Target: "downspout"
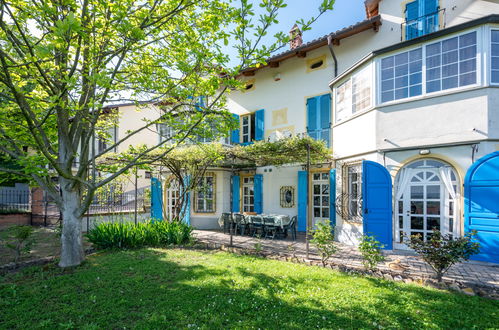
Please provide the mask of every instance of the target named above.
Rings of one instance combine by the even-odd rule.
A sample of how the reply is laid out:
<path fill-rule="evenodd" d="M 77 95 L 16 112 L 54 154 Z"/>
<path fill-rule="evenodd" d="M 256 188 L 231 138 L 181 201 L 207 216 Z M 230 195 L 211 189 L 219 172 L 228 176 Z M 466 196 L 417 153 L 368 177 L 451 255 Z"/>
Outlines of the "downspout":
<path fill-rule="evenodd" d="M 328 35 L 327 39 L 328 45 L 328 47 L 332 56 L 334 63 L 334 78 L 336 78 L 338 74 L 338 64 L 336 56 L 334 52 L 333 47 L 332 41 L 333 39 L 332 35 Z"/>

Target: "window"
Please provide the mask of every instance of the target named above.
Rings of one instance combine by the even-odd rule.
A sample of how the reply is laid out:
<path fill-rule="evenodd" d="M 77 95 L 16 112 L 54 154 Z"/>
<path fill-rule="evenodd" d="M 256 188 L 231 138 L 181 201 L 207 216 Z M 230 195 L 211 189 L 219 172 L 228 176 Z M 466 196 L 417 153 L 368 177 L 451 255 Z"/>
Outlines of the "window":
<path fill-rule="evenodd" d="M 344 186 L 343 190 L 345 191 L 346 195 L 343 199 L 343 207 L 346 220 L 362 220 L 362 164 L 355 164 L 353 165 L 348 165 L 344 167 L 344 177 L 346 178 L 344 182 Z"/>
<path fill-rule="evenodd" d="M 202 178 L 199 186 L 195 194 L 195 208 L 196 212 L 201 213 L 211 213 L 215 212 L 215 185 L 216 177 L 214 173 L 206 173 L 204 177 Z"/>
<path fill-rule="evenodd" d="M 242 143 L 249 143 L 255 139 L 255 115 L 254 113 L 249 115 L 241 116 L 242 126 Z"/>
<path fill-rule="evenodd" d="M 426 46 L 426 89 L 427 93 L 439 91 L 458 87 L 475 84 L 477 80 L 476 60 L 477 56 L 477 40 L 476 31 L 434 43 Z"/>
<path fill-rule="evenodd" d="M 159 143 L 169 140 L 175 135 L 173 128 L 166 125 L 167 124 L 162 123 L 158 123 L 157 126 L 157 130 L 159 137 Z"/>
<path fill-rule="evenodd" d="M 422 56 L 422 49 L 418 48 L 410 51 L 405 52 L 381 59 L 381 101 L 386 102 L 405 98 L 420 95 L 422 94 L 422 69 L 423 65 Z"/>
<path fill-rule="evenodd" d="M 499 83 L 499 30 L 493 30 L 491 33 L 491 82 L 494 83 Z"/>
<path fill-rule="evenodd" d="M 307 72 L 312 72 L 317 70 L 324 69 L 326 66 L 326 55 L 323 55 L 318 57 L 310 59 L 306 61 L 307 68 Z"/>
<path fill-rule="evenodd" d="M 372 81 L 371 68 L 368 67 L 353 75 L 346 81 L 336 88 L 336 123 L 349 117 L 353 114 L 366 110 L 371 106 L 371 95 Z"/>
<path fill-rule="evenodd" d="M 242 208 L 243 212 L 254 212 L 254 177 L 244 177 L 243 180 L 243 189 L 242 198 L 243 196 L 242 204 Z"/>
<path fill-rule="evenodd" d="M 112 145 L 116 143 L 117 133 L 117 128 L 118 127 L 114 126 L 104 131 L 101 131 L 97 132 L 96 143 L 96 153 L 99 154 L 103 152 Z"/>
<path fill-rule="evenodd" d="M 405 13 L 405 34 L 406 40 L 408 40 L 427 34 L 437 31 L 439 27 L 439 11 L 438 0 L 416 0 L 406 4 Z"/>
<path fill-rule="evenodd" d="M 147 180 L 148 179 L 152 178 L 152 173 L 150 171 L 146 171 L 144 172 L 144 176 Z"/>

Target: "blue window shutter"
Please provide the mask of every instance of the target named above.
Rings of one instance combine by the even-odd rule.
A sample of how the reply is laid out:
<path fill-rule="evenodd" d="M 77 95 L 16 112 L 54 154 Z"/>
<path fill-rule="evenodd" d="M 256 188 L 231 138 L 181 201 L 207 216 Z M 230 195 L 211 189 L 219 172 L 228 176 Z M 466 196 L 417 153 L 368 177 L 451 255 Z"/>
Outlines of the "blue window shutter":
<path fill-rule="evenodd" d="M 190 192 L 187 192 L 186 196 L 185 197 L 186 199 L 183 208 L 183 219 L 186 224 L 190 225 L 190 217 L 191 209 Z M 184 185 L 188 187 L 190 184 L 190 179 L 191 181 L 190 175 L 187 175 L 184 179 Z"/>
<path fill-rule="evenodd" d="M 162 191 L 161 182 L 156 178 L 151 178 L 151 218 L 154 220 L 163 220 L 163 214 L 162 195 Z"/>
<path fill-rule="evenodd" d="M 393 242 L 392 235 L 392 186 L 391 177 L 386 168 L 376 162 L 368 161 L 363 161 L 362 176 L 363 212 L 363 230 L 365 235 L 373 236 L 377 240 L 384 245 L 384 249 L 392 249 Z"/>
<path fill-rule="evenodd" d="M 331 115 L 331 94 L 326 94 L 321 96 L 320 97 L 320 122 L 321 134 L 320 139 L 326 141 L 326 144 L 329 148 L 330 144 L 330 137 Z"/>
<path fill-rule="evenodd" d="M 307 132 L 309 136 L 315 139 L 318 139 L 319 137 L 317 133 L 319 126 L 318 124 L 319 116 L 317 104 L 317 98 L 313 97 L 315 98 L 309 98 L 307 101 Z"/>
<path fill-rule="evenodd" d="M 263 213 L 263 175 L 261 174 L 255 174 L 254 177 L 254 213 L 255 211 L 258 215 L 259 214 Z"/>
<path fill-rule="evenodd" d="M 255 141 L 259 141 L 264 139 L 264 126 L 265 128 L 264 121 L 264 111 L 263 109 L 255 112 Z"/>
<path fill-rule="evenodd" d="M 307 171 L 298 171 L 298 231 L 306 231 L 307 207 Z"/>
<path fill-rule="evenodd" d="M 235 144 L 239 144 L 240 130 L 238 129 L 231 131 L 231 143 Z M 235 114 L 233 114 L 233 116 L 237 121 L 239 124 L 239 115 Z"/>
<path fill-rule="evenodd" d="M 238 176 L 232 176 L 232 212 L 240 212 L 240 177 Z"/>
<path fill-rule="evenodd" d="M 330 222 L 333 227 L 336 225 L 336 206 L 335 202 L 336 198 L 336 169 L 331 169 L 330 172 Z"/>
<path fill-rule="evenodd" d="M 419 7 L 419 1 L 414 1 L 406 4 L 406 41 L 417 37 L 420 35 L 419 30 L 420 30 L 419 25 L 419 12 L 420 8 Z"/>

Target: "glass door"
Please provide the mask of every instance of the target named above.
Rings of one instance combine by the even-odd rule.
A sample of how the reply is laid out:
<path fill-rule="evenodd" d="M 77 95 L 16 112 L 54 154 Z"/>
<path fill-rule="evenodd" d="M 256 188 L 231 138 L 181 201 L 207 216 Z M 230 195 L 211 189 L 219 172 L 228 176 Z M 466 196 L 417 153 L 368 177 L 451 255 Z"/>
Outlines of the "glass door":
<path fill-rule="evenodd" d="M 330 198 L 329 191 L 330 193 L 329 182 L 329 172 L 322 172 L 320 173 L 312 173 L 312 204 L 313 208 L 312 217 L 312 228 L 316 229 L 315 228 L 317 222 L 324 220 L 329 220 L 330 216 L 329 210 L 330 204 Z"/>

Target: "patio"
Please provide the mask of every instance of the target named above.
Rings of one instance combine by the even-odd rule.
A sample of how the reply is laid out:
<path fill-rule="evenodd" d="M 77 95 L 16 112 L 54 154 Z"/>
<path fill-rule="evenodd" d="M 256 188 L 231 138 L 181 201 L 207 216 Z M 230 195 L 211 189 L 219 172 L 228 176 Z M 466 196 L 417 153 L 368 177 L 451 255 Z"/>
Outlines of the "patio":
<path fill-rule="evenodd" d="M 310 244 L 310 258 L 306 260 L 306 245 L 304 233 L 298 233 L 297 239 L 293 241 L 290 237 L 283 239 L 260 239 L 248 236 L 233 235 L 233 247 L 254 250 L 257 243 L 261 244 L 261 250 L 272 255 L 290 258 L 294 257 L 305 262 L 315 262 L 320 260 L 314 245 Z M 499 265 L 474 261 L 470 261 L 453 266 L 443 277 L 445 282 L 466 287 L 482 288 L 492 291 L 499 292 Z M 426 280 L 433 277 L 434 271 L 411 251 L 384 251 L 386 260 L 377 267 L 388 279 L 410 282 L 414 279 Z M 360 252 L 354 247 L 337 243 L 340 251 L 330 259 L 329 263 L 348 270 L 359 270 L 363 269 Z M 194 230 L 194 235 L 200 242 L 218 246 L 230 246 L 230 235 L 220 231 Z"/>

